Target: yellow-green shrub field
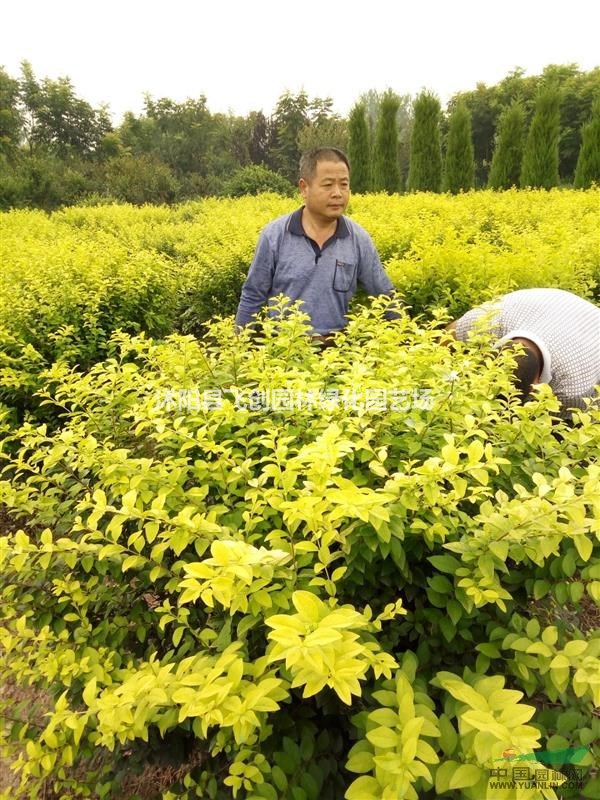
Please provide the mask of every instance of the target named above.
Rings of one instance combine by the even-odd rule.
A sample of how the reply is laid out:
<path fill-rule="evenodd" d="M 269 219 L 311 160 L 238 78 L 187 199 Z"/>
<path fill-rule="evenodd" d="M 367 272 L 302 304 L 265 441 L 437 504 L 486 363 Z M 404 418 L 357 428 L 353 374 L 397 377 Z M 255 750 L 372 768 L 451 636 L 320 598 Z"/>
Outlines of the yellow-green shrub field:
<path fill-rule="evenodd" d="M 150 800 L 133 789 L 137 773 L 154 765 L 172 778 L 151 796 L 161 800 L 573 800 L 600 797 L 600 408 L 591 406 L 565 419 L 549 386 L 541 386 L 524 405 L 511 379 L 515 355 L 484 337 L 449 344 L 441 323 L 492 294 L 521 286 L 560 286 L 599 302 L 600 190 L 352 197 L 349 213 L 370 232 L 410 313 L 387 321 L 385 299 L 355 303 L 335 346 L 320 352 L 305 333 L 306 317 L 297 309 L 277 320 L 263 315 L 260 333 L 236 332 L 231 320 L 260 228 L 298 203 L 274 196 L 193 202 L 173 208 L 115 206 L 67 209 L 58 213 L 12 212 L 0 217 L 0 685 L 45 696 L 48 712 L 42 719 L 0 697 L 0 747 L 18 771 L 14 787 L 0 790 L 0 800 L 91 798 L 95 800 Z"/>

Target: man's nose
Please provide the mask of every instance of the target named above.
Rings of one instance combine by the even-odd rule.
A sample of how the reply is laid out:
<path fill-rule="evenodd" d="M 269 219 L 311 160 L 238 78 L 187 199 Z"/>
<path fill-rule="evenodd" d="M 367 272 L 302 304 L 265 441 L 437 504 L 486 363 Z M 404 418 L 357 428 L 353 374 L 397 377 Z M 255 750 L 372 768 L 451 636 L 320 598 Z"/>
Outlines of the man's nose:
<path fill-rule="evenodd" d="M 333 195 L 337 197 L 342 196 L 342 190 L 340 185 L 338 184 L 333 184 L 332 191 Z"/>

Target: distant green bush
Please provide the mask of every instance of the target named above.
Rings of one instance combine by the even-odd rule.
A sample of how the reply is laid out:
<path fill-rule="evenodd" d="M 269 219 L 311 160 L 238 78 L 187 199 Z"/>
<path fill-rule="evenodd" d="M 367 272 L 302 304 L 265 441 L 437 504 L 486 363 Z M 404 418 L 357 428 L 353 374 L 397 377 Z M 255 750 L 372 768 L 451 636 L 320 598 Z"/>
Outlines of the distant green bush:
<path fill-rule="evenodd" d="M 290 196 L 295 192 L 295 187 L 283 176 L 261 165 L 250 165 L 239 170 L 223 183 L 222 194 L 227 196 L 238 197 L 245 195 L 255 195 L 267 192 Z"/>

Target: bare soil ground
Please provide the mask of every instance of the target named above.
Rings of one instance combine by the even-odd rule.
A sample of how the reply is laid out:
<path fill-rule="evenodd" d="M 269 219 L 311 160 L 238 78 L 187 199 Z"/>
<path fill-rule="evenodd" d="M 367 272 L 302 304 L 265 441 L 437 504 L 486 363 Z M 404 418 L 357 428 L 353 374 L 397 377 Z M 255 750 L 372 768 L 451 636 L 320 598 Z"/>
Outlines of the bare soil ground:
<path fill-rule="evenodd" d="M 26 711 L 27 718 L 31 723 L 43 726 L 43 714 L 49 709 L 49 702 L 47 696 L 42 692 L 32 689 L 25 689 L 4 684 L 0 689 L 0 702 L 6 706 L 2 715 L 1 724 L 9 726 L 13 721 L 24 720 Z M 0 753 L 0 790 L 4 790 L 17 787 L 19 783 L 19 776 L 9 767 L 18 756 L 19 749 L 16 744 L 3 747 Z"/>
<path fill-rule="evenodd" d="M 191 754 L 188 759 L 177 766 L 169 766 L 149 764 L 140 772 L 139 767 L 126 770 L 122 788 L 122 800 L 134 796 L 144 800 L 153 800 L 177 781 L 182 779 L 193 767 L 202 762 L 203 754 L 200 750 Z M 52 707 L 52 702 L 48 694 L 39 690 L 0 684 L 0 725 L 10 725 L 15 721 L 26 721 L 44 728 L 44 716 Z M 10 766 L 19 756 L 19 745 L 12 744 L 0 748 L 0 791 L 17 788 L 21 779 Z M 11 517 L 4 506 L 0 505 L 0 533 L 14 532 L 22 528 L 31 531 L 31 529 Z M 58 800 L 50 785 L 44 788 L 44 796 L 38 800 Z M 111 753 L 107 752 L 100 756 L 108 760 L 114 757 Z"/>
<path fill-rule="evenodd" d="M 153 800 L 176 782 L 181 779 L 195 766 L 203 761 L 202 751 L 197 751 L 178 767 L 149 764 L 141 771 L 132 767 L 123 780 L 121 800 L 134 796 L 143 800 Z M 11 725 L 11 720 L 22 720 L 26 716 L 31 723 L 44 727 L 44 715 L 52 706 L 49 696 L 41 691 L 31 688 L 25 689 L 7 685 L 0 687 L 0 702 L 7 703 L 7 708 L 0 723 Z M 11 769 L 11 765 L 18 756 L 19 750 L 17 745 L 12 745 L 0 751 L 0 791 L 17 788 L 20 782 L 17 774 Z M 58 800 L 59 795 L 55 794 L 49 782 L 39 800 Z M 102 757 L 109 760 L 113 755 L 107 752 Z M 61 790 L 60 797 L 66 796 Z"/>

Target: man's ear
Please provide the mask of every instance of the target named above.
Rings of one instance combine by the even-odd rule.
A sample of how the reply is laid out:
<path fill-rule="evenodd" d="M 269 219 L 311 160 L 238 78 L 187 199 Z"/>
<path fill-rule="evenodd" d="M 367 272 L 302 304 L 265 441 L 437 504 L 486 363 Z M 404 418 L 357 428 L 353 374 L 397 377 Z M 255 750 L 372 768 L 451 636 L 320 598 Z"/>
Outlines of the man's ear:
<path fill-rule="evenodd" d="M 308 188 L 308 184 L 306 180 L 304 178 L 300 178 L 299 181 L 299 189 L 300 193 L 304 198 L 307 188 Z"/>

